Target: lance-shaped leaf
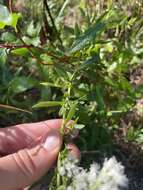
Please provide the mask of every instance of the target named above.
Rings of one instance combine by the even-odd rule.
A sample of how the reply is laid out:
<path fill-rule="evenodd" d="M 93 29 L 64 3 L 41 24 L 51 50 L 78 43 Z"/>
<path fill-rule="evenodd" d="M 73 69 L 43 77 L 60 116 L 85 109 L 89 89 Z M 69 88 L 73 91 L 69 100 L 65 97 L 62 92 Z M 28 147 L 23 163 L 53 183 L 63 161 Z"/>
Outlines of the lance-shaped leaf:
<path fill-rule="evenodd" d="M 47 82 L 41 82 L 40 84 L 44 86 L 54 87 L 61 88 L 64 86 L 56 84 L 55 83 Z"/>
<path fill-rule="evenodd" d="M 72 46 L 69 52 L 70 53 L 74 53 L 82 49 L 88 47 L 86 46 L 94 42 L 97 37 L 98 36 L 106 29 L 106 25 L 107 23 L 105 19 L 104 19 L 108 12 L 107 12 L 101 16 L 96 22 L 81 35 L 78 37 Z"/>
<path fill-rule="evenodd" d="M 63 104 L 63 102 L 61 101 L 44 101 L 40 102 L 34 105 L 32 108 L 44 108 L 58 106 L 62 106 Z"/>
<path fill-rule="evenodd" d="M 67 116 L 66 121 L 67 122 L 72 119 L 75 114 L 77 105 L 77 102 L 76 102 L 72 104 Z"/>
<path fill-rule="evenodd" d="M 26 58 L 29 54 L 30 56 L 30 54 L 28 49 L 23 47 L 24 48 L 17 48 L 11 51 L 12 54 L 20 56 L 26 56 Z"/>
<path fill-rule="evenodd" d="M 31 114 L 33 113 L 29 111 L 24 109 L 19 108 L 9 105 L 0 104 L 0 109 L 5 109 L 15 111 L 25 112 Z"/>

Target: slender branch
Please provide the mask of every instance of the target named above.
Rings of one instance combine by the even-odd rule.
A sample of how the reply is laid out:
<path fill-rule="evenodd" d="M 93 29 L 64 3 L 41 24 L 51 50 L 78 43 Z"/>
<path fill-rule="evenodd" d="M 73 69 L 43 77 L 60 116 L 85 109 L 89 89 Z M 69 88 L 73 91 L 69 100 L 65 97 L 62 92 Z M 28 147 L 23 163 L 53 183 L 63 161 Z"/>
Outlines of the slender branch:
<path fill-rule="evenodd" d="M 48 5 L 47 0 L 44 0 L 44 4 L 50 18 L 53 26 L 55 28 L 56 32 L 57 30 L 54 20 L 50 11 L 50 9 Z"/>
<path fill-rule="evenodd" d="M 0 48 L 14 49 L 17 48 L 23 48 L 34 47 L 32 46 L 23 44 L 25 45 L 23 45 L 9 44 L 0 44 Z"/>
<path fill-rule="evenodd" d="M 62 40 L 61 39 L 58 31 L 53 18 L 48 4 L 47 1 L 48 0 L 44 0 L 44 4 L 47 12 L 50 18 L 52 24 L 57 34 L 57 37 L 59 41 L 61 43 L 62 49 L 63 47 Z"/>
<path fill-rule="evenodd" d="M 35 47 L 33 46 L 27 45 L 25 44 L 21 45 L 7 44 L 0 44 L 0 48 L 4 48 L 11 49 L 11 50 L 17 48 L 26 48 L 31 52 L 31 56 L 36 59 L 39 63 L 45 65 L 50 65 L 48 64 L 43 62 L 38 59 L 37 58 L 33 53 L 31 50 L 31 48 Z"/>
<path fill-rule="evenodd" d="M 44 49 L 40 48 L 41 47 L 36 47 L 32 45 L 29 45 L 25 44 L 25 43 L 22 39 L 22 41 L 24 44 L 23 45 L 11 44 L 0 44 L 0 48 L 14 49 L 17 48 L 25 48 L 30 49 L 29 51 L 31 52 L 31 47 L 32 48 L 34 48 L 38 49 L 44 53 L 56 59 L 59 59 L 61 61 L 68 61 L 68 57 L 62 57 L 64 58 L 60 57 L 57 57 L 59 56 L 55 55 L 51 52 L 46 52 L 48 51 L 44 52 Z"/>
<path fill-rule="evenodd" d="M 0 44 L 0 48 L 5 48 L 9 49 L 13 50 L 11 49 L 22 48 L 27 48 L 31 53 L 32 57 L 39 61 L 40 61 L 41 64 L 46 65 L 50 65 L 52 64 L 48 64 L 43 62 L 37 58 L 33 52 L 32 48 L 33 50 L 34 48 L 40 51 L 42 52 L 40 53 L 44 53 L 51 57 L 56 58 L 54 59 L 58 60 L 59 63 L 65 63 L 73 65 L 72 64 L 70 60 L 71 60 L 71 57 L 66 56 L 66 55 L 62 57 L 57 56 L 57 55 L 52 52 L 45 51 L 44 49 L 40 47 L 36 47 L 32 45 L 28 45 L 21 39 L 24 44 L 20 45 L 14 44 Z"/>
<path fill-rule="evenodd" d="M 9 0 L 9 10 L 11 14 L 12 12 L 12 0 Z"/>
<path fill-rule="evenodd" d="M 50 56 L 54 58 L 57 60 L 59 61 L 57 62 L 63 62 L 61 63 L 66 62 L 64 63 L 70 64 L 69 62 L 69 58 L 67 57 L 59 57 L 51 52 L 47 52 L 47 50 L 45 53 L 43 49 L 39 47 L 35 47 L 31 45 L 27 45 L 25 44 L 21 45 L 11 44 L 0 44 L 0 48 L 5 48 L 9 49 L 13 50 L 11 49 L 22 48 L 27 48 L 31 53 L 32 57 L 36 59 L 40 64 L 45 65 L 50 65 L 52 64 L 45 63 L 35 56 L 31 48 L 35 48 L 39 50 L 40 51 L 41 51 L 49 56 Z"/>

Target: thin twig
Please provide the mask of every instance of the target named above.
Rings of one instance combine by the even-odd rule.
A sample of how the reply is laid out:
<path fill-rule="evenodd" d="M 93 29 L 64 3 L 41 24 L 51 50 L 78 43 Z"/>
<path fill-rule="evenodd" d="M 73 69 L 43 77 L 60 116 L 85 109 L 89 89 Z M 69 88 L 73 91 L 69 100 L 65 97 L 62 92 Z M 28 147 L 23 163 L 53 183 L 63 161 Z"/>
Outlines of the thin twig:
<path fill-rule="evenodd" d="M 53 26 L 57 32 L 56 26 L 54 20 L 50 11 L 50 9 L 48 5 L 47 0 L 44 0 L 44 4 L 50 18 Z"/>
<path fill-rule="evenodd" d="M 57 34 L 58 39 L 60 42 L 63 49 L 62 39 L 61 41 L 61 39 L 58 31 L 53 18 L 48 4 L 47 1 L 48 0 L 44 0 L 44 4 L 47 12 L 50 18 L 52 24 Z"/>
<path fill-rule="evenodd" d="M 32 46 L 23 44 L 25 45 L 23 45 L 9 44 L 0 44 L 0 48 L 14 49 L 17 48 L 23 48 L 34 47 Z"/>
<path fill-rule="evenodd" d="M 66 55 L 62 57 L 57 56 L 57 55 L 52 52 L 45 51 L 44 49 L 40 47 L 36 47 L 32 45 L 28 45 L 22 40 L 24 39 L 21 39 L 24 44 L 20 45 L 14 44 L 0 44 L 0 48 L 6 48 L 11 50 L 19 48 L 27 48 L 30 52 L 32 57 L 36 59 L 40 64 L 44 65 L 48 65 L 53 66 L 50 64 L 46 63 L 42 61 L 37 57 L 35 55 L 33 51 L 33 49 L 37 49 L 37 50 L 42 52 L 40 53 L 43 53 L 55 59 L 58 65 L 58 63 L 63 63 L 70 64 L 72 67 L 73 65 L 71 62 L 71 57 L 66 56 Z"/>
<path fill-rule="evenodd" d="M 27 48 L 30 52 L 32 47 L 33 48 L 37 49 L 42 52 L 48 55 L 49 56 L 50 56 L 62 62 L 67 62 L 68 63 L 70 58 L 65 56 L 63 57 L 59 57 L 51 52 L 48 52 L 43 49 L 40 47 L 36 47 L 32 45 L 22 44 L 24 45 L 10 44 L 0 44 L 0 48 L 14 49 L 19 48 Z"/>
<path fill-rule="evenodd" d="M 12 0 L 9 0 L 9 10 L 11 14 L 12 12 Z"/>

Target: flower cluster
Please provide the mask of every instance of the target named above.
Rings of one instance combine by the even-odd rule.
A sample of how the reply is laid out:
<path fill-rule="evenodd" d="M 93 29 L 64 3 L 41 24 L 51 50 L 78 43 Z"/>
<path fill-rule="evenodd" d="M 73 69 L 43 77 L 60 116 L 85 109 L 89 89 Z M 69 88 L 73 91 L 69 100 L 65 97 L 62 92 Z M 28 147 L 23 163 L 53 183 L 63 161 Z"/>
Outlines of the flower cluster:
<path fill-rule="evenodd" d="M 102 169 L 98 164 L 94 163 L 90 166 L 89 170 L 83 169 L 84 168 L 78 166 L 77 161 L 77 160 L 71 158 L 67 158 L 61 163 L 61 167 L 59 168 L 59 172 L 62 177 L 67 179 L 66 182 L 69 181 L 66 184 L 64 189 L 69 190 L 119 190 L 121 186 L 122 187 L 126 187 L 128 183 L 128 180 L 124 173 L 124 167 L 114 158 L 116 157 L 113 157 L 109 159 L 105 159 Z"/>

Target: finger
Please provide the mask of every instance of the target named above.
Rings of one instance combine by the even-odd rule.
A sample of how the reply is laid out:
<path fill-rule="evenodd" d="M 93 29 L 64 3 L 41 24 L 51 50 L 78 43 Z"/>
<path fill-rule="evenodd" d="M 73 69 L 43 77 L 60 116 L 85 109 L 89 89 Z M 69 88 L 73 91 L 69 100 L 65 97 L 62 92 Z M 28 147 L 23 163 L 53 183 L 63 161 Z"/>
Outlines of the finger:
<path fill-rule="evenodd" d="M 41 137 L 48 132 L 54 129 L 55 129 L 59 130 L 61 126 L 62 122 L 62 120 L 60 119 L 54 119 L 52 120 L 48 120 L 40 122 L 35 123 L 23 124 L 18 125 L 10 127 L 8 127 L 0 129 L 0 155 L 5 155 L 13 153 L 21 149 L 28 148 L 34 146 L 40 142 L 40 137 Z"/>
<path fill-rule="evenodd" d="M 8 190 L 12 190 L 21 189 L 31 184 L 36 181 L 44 175 L 50 168 L 53 164 L 57 157 L 59 151 L 62 144 L 62 140 L 60 134 L 56 132 L 50 132 L 47 137 L 45 141 L 40 148 L 37 146 L 31 149 L 25 149 L 11 155 L 1 158 L 0 159 L 0 185 L 1 189 Z"/>
<path fill-rule="evenodd" d="M 67 144 L 66 147 L 69 152 L 68 155 L 71 156 L 72 156 L 72 158 L 78 159 L 80 161 L 81 156 L 80 151 L 77 146 L 74 145 L 76 144 L 69 143 L 71 144 Z M 41 181 L 41 183 L 39 183 L 35 186 L 31 189 L 33 190 L 38 190 L 43 189 L 40 187 L 43 187 L 44 190 L 44 187 L 48 187 L 50 178 L 49 179 L 50 176 L 47 177 L 49 178 L 45 178 L 46 181 L 42 180 L 44 181 Z M 24 190 L 28 190 L 30 188 L 28 187 L 26 188 L 22 189 Z"/>

